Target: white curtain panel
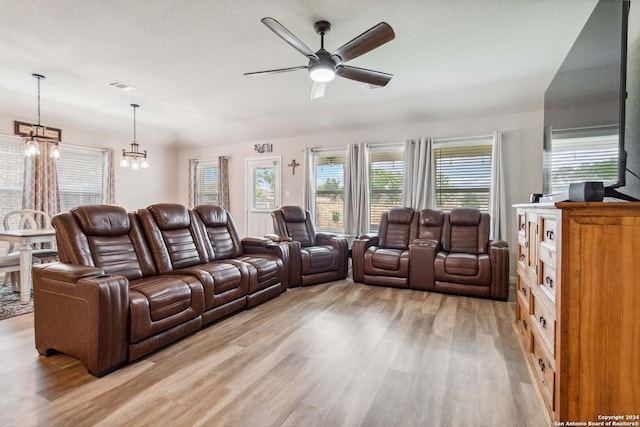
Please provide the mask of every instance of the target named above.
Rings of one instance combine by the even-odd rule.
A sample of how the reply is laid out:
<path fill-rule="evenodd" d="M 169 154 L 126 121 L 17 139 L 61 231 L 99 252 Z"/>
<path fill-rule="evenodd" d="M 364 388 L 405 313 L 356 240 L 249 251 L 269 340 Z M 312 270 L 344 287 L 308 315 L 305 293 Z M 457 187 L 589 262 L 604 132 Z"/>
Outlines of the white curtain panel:
<path fill-rule="evenodd" d="M 489 202 L 489 212 L 491 216 L 490 229 L 490 239 L 507 239 L 507 218 L 506 193 L 503 169 L 502 140 L 502 133 L 494 130 L 493 135 L 493 142 L 491 168 L 491 184 Z"/>
<path fill-rule="evenodd" d="M 195 206 L 196 192 L 196 173 L 198 161 L 197 159 L 189 159 L 189 183 L 188 181 L 189 189 L 188 193 L 189 195 L 189 207 L 192 208 Z"/>
<path fill-rule="evenodd" d="M 312 213 L 312 218 L 315 218 L 315 170 L 316 172 L 314 150 L 311 148 L 305 148 L 304 153 L 304 179 L 305 183 L 304 188 L 304 208 Z"/>
<path fill-rule="evenodd" d="M 405 179 L 403 185 L 403 206 L 413 208 L 414 210 L 431 209 L 435 209 L 435 166 L 433 158 L 433 139 L 424 137 L 416 140 L 406 140 L 404 144 L 404 167 Z"/>
<path fill-rule="evenodd" d="M 368 150 L 366 144 L 349 144 L 347 147 L 347 154 L 345 174 L 345 199 L 344 203 L 345 209 L 345 232 L 349 238 L 356 238 L 369 232 L 369 224 L 370 220 L 369 211 L 369 188 L 368 165 Z"/>

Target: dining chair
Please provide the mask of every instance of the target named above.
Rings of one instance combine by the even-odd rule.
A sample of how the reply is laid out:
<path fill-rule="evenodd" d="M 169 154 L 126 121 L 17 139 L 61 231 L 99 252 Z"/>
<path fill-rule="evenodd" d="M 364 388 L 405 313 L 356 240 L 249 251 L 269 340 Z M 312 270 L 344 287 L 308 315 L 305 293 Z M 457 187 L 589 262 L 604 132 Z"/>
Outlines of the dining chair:
<path fill-rule="evenodd" d="M 0 274 L 3 274 L 2 285 L 5 286 L 11 285 L 13 291 L 19 291 L 19 284 L 17 279 L 11 277 L 14 275 L 11 273 L 16 273 L 16 278 L 18 273 L 20 270 L 20 264 L 19 253 L 15 253 L 9 254 L 8 252 L 11 246 L 10 242 L 0 241 Z M 32 264 L 40 264 L 41 262 L 39 258 L 33 256 L 32 260 Z M 8 281 L 11 279 L 15 279 L 10 282 Z"/>
<path fill-rule="evenodd" d="M 51 220 L 49 215 L 45 212 L 39 210 L 29 209 L 25 209 L 8 212 L 3 219 L 4 230 L 19 229 L 36 229 L 51 228 Z M 4 256 L 0 248 L 0 273 L 4 273 L 3 285 L 8 285 L 9 279 L 13 291 L 19 290 L 19 273 L 20 269 L 19 252 L 20 249 L 18 245 L 12 245 L 7 242 L 0 242 L 8 247 Z M 58 251 L 54 248 L 35 247 L 32 251 L 32 264 L 39 264 L 42 262 L 50 262 L 58 260 Z"/>
<path fill-rule="evenodd" d="M 52 228 L 50 216 L 45 212 L 39 210 L 29 209 L 23 209 L 9 212 L 5 216 L 3 221 L 5 230 L 20 229 L 45 229 Z M 33 256 L 44 262 L 55 261 L 58 259 L 58 251 L 54 248 L 34 248 L 32 252 Z M 14 247 L 9 251 L 9 255 L 19 252 L 19 247 Z"/>

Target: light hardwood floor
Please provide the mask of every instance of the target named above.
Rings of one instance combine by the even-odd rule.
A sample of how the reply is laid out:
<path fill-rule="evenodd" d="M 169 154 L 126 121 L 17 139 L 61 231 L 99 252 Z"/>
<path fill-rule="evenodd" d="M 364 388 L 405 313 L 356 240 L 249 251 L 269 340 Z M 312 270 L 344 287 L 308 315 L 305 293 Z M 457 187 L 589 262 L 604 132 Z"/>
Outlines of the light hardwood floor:
<path fill-rule="evenodd" d="M 317 426 L 545 426 L 544 410 L 535 392 L 513 330 L 514 304 L 416 291 L 368 286 L 347 280 L 291 290 L 273 300 L 222 321 L 100 379 L 90 376 L 79 362 L 67 356 L 38 357 L 33 341 L 33 314 L 0 321 L 0 425 L 91 425 L 110 426 L 114 425 Z"/>

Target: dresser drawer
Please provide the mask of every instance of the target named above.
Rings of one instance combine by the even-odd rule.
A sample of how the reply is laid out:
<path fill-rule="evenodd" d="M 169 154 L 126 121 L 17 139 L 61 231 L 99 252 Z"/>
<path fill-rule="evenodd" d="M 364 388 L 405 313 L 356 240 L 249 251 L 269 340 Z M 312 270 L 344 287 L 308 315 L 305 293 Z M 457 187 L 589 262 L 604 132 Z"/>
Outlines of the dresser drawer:
<path fill-rule="evenodd" d="M 516 323 L 517 329 L 521 336 L 525 344 L 525 348 L 527 352 L 531 352 L 532 344 L 532 335 L 531 330 L 529 325 L 530 317 L 528 308 L 525 308 L 521 298 L 518 297 L 516 305 Z"/>
<path fill-rule="evenodd" d="M 529 312 L 531 293 L 530 286 L 527 282 L 526 277 L 518 276 L 516 283 L 517 297 L 521 300 L 524 307 Z"/>
<path fill-rule="evenodd" d="M 555 372 L 551 358 L 544 344 L 540 343 L 534 334 L 532 341 L 532 352 L 530 356 L 532 367 L 536 375 L 536 379 L 540 385 L 540 389 L 546 404 L 553 412 L 554 409 Z"/>
<path fill-rule="evenodd" d="M 552 298 L 555 302 L 556 288 L 557 284 L 556 277 L 556 272 L 555 268 L 548 263 L 542 261 L 540 264 L 540 285 Z"/>
<path fill-rule="evenodd" d="M 551 246 L 556 247 L 556 243 L 558 238 L 556 225 L 557 223 L 555 217 L 540 216 L 542 234 L 541 237 L 541 241 L 545 242 Z"/>
<path fill-rule="evenodd" d="M 518 215 L 518 233 L 524 236 L 524 235 L 526 231 L 526 214 L 523 212 L 519 212 Z"/>
<path fill-rule="evenodd" d="M 534 293 L 531 300 L 532 306 L 530 311 L 532 314 L 531 322 L 535 323 L 541 333 L 544 340 L 550 349 L 552 355 L 554 354 L 555 340 L 555 330 L 556 326 L 555 315 L 550 312 L 543 300 L 544 300 L 539 293 Z"/>

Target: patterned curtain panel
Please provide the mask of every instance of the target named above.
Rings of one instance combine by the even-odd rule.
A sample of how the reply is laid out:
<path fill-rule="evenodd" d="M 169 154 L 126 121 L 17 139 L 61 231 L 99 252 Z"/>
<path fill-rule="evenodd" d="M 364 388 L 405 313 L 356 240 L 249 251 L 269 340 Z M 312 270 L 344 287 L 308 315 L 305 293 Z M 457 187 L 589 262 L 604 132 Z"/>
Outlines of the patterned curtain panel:
<path fill-rule="evenodd" d="M 229 168 L 228 164 L 229 158 L 228 156 L 220 156 L 218 160 L 219 172 L 219 187 L 218 198 L 219 206 L 229 211 L 230 210 L 229 187 Z"/>
<path fill-rule="evenodd" d="M 51 156 L 52 143 L 38 141 L 40 154 L 36 156 L 25 159 L 25 174 L 22 209 L 34 209 L 43 211 L 51 217 L 60 212 L 60 202 L 56 166 L 56 161 Z"/>

